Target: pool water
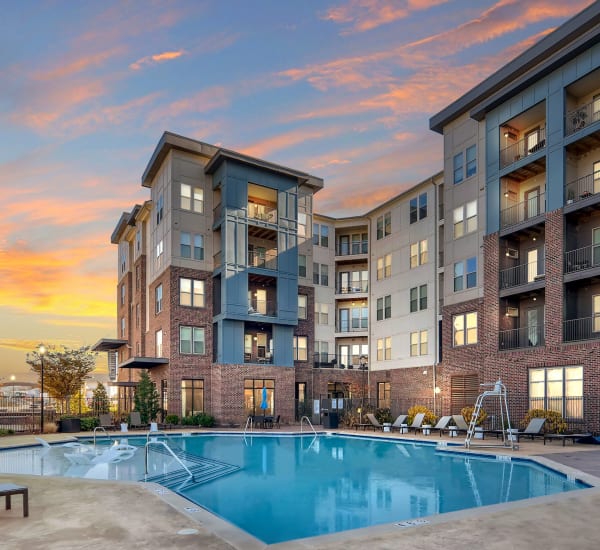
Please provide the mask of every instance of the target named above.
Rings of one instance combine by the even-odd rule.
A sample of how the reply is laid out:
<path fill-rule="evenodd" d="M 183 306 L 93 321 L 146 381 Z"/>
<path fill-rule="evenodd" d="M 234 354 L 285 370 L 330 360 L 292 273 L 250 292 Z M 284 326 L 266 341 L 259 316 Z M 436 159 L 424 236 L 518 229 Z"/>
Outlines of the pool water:
<path fill-rule="evenodd" d="M 204 435 L 169 437 L 169 444 L 195 474 L 197 483 L 188 483 L 186 474 L 177 478 L 173 475 L 182 468 L 166 452 L 151 452 L 149 480 L 160 482 L 190 500 L 268 544 L 387 523 L 400 522 L 453 511 L 559 493 L 589 486 L 527 460 L 467 455 L 438 448 L 434 445 L 379 438 L 329 435 L 279 436 Z M 75 475 L 73 468 L 77 465 L 79 477 L 144 480 L 144 451 L 140 448 L 131 459 L 106 464 L 74 465 L 63 459 L 59 449 L 44 452 L 37 448 L 11 450 L 0 453 L 0 470 L 9 473 L 39 473 L 43 475 Z M 15 472 L 24 468 L 24 461 L 15 457 L 22 452 L 37 453 L 37 460 L 29 459 L 30 470 Z M 145 444 L 145 438 L 128 438 L 129 444 Z"/>

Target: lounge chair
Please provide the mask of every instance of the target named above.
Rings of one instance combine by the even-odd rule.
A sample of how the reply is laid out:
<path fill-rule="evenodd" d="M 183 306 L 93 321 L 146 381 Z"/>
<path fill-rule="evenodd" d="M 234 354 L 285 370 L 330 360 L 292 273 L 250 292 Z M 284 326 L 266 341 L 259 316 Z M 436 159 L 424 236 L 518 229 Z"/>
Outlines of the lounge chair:
<path fill-rule="evenodd" d="M 141 420 L 141 417 L 140 412 L 136 411 L 132 411 L 129 416 L 129 424 L 132 429 L 137 428 L 144 428 L 148 426 L 148 424 L 143 424 Z"/>
<path fill-rule="evenodd" d="M 544 418 L 533 418 L 529 423 L 526 428 L 522 431 L 518 431 L 517 436 L 517 442 L 520 437 L 529 436 L 532 440 L 536 437 L 543 437 L 544 433 L 542 432 L 546 419 Z"/>
<path fill-rule="evenodd" d="M 366 416 L 372 426 L 374 431 L 376 430 L 374 429 L 381 429 L 383 432 L 383 425 L 379 423 L 379 422 L 376 418 L 373 413 L 367 413 Z"/>
<path fill-rule="evenodd" d="M 414 417 L 412 424 L 409 427 L 409 433 L 411 429 L 416 433 L 417 430 L 421 429 L 424 420 L 425 414 L 426 413 L 417 413 Z"/>
<path fill-rule="evenodd" d="M 452 418 L 453 422 L 459 432 L 465 432 L 465 434 L 468 430 L 468 426 L 465 420 L 462 415 L 463 414 L 456 414 L 452 416 Z"/>
<path fill-rule="evenodd" d="M 395 430 L 393 429 L 398 429 L 400 432 L 402 429 L 402 424 L 406 424 L 406 420 L 408 416 L 407 414 L 400 414 L 392 424 L 391 427 L 391 431 Z"/>
<path fill-rule="evenodd" d="M 110 414 L 100 414 L 99 417 L 99 427 L 101 427 L 107 429 L 114 429 L 114 424 L 112 420 L 112 418 Z"/>
<path fill-rule="evenodd" d="M 452 418 L 453 417 L 449 415 L 447 416 L 442 416 L 438 421 L 436 425 L 431 428 L 432 431 L 438 431 L 441 437 L 442 434 L 447 427 L 449 423 Z"/>

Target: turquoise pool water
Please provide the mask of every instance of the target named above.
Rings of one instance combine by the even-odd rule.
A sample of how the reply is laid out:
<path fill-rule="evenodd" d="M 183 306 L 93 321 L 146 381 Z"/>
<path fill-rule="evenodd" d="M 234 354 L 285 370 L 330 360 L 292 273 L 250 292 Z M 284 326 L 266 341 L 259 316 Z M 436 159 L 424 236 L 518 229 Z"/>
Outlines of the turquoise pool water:
<path fill-rule="evenodd" d="M 187 437 L 169 437 L 169 444 L 195 475 L 196 483 L 190 482 L 178 463 L 159 446 L 151 449 L 149 477 L 144 476 L 144 452 L 142 448 L 126 459 L 109 462 L 94 458 L 95 464 L 73 464 L 73 449 L 57 448 L 47 449 L 33 448 L 8 450 L 0 453 L 0 471 L 8 473 L 27 473 L 109 479 L 146 480 L 159 482 L 268 544 L 381 524 L 406 521 L 447 512 L 581 489 L 587 485 L 529 461 L 507 457 L 472 456 L 440 449 L 433 445 L 378 438 L 328 435 L 280 436 L 203 435 Z M 128 438 L 128 444 L 143 445 L 146 438 Z M 99 445 L 96 456 L 104 452 Z"/>

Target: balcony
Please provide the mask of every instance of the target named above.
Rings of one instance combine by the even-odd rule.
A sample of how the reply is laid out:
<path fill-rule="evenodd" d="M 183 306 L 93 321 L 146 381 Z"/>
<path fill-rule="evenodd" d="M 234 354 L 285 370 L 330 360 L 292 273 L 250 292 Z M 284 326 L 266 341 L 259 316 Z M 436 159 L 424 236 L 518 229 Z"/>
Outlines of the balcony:
<path fill-rule="evenodd" d="M 575 342 L 579 341 L 600 339 L 600 316 L 575 319 L 565 320 L 563 324 L 563 342 Z"/>
<path fill-rule="evenodd" d="M 500 151 L 500 169 L 503 169 L 523 159 L 541 151 L 546 148 L 546 130 L 544 126 L 535 131 L 530 133 L 523 138 L 516 141 Z"/>
<path fill-rule="evenodd" d="M 336 289 L 336 294 L 344 295 L 351 294 L 359 294 L 368 292 L 368 281 L 359 281 L 350 286 L 338 286 Z"/>
<path fill-rule="evenodd" d="M 262 300 L 254 298 L 248 301 L 248 313 L 251 315 L 261 315 L 270 316 L 274 317 L 277 316 L 277 305 L 276 301 L 272 300 Z"/>
<path fill-rule="evenodd" d="M 338 242 L 336 245 L 336 256 L 352 256 L 364 254 L 368 254 L 368 240 L 361 240 L 363 241 L 343 242 Z"/>
<path fill-rule="evenodd" d="M 514 329 L 499 331 L 499 350 L 508 350 L 528 348 L 544 346 L 545 342 L 544 336 L 545 332 L 544 328 L 545 324 L 538 324 Z"/>
<path fill-rule="evenodd" d="M 278 255 L 276 249 L 272 250 L 266 250 L 252 249 L 248 251 L 248 267 L 255 267 L 272 270 L 277 270 L 278 264 L 277 259 Z"/>
<path fill-rule="evenodd" d="M 591 245 L 566 252 L 565 253 L 564 274 L 585 271 L 600 266 L 600 245 Z"/>
<path fill-rule="evenodd" d="M 338 364 L 338 359 L 337 355 L 333 354 L 321 353 L 314 353 L 314 368 L 342 368 Z"/>
<path fill-rule="evenodd" d="M 368 320 L 362 319 L 361 322 L 353 322 L 352 324 L 343 322 L 336 323 L 336 332 L 344 334 L 347 333 L 351 333 L 368 332 Z"/>
<path fill-rule="evenodd" d="M 530 221 L 545 213 L 546 209 L 545 196 L 545 191 L 500 211 L 500 219 L 501 229 L 503 229 L 521 224 L 525 224 Z"/>
<path fill-rule="evenodd" d="M 578 106 L 575 109 L 568 112 L 565 118 L 565 136 L 571 135 L 582 130 L 586 127 L 599 120 L 600 120 L 600 104 L 597 100 L 586 104 Z"/>
<path fill-rule="evenodd" d="M 590 197 L 597 195 L 596 199 L 600 199 L 600 178 L 598 174 L 588 174 L 565 185 L 565 200 L 567 205 L 573 204 L 588 198 L 585 203 L 589 202 Z"/>
<path fill-rule="evenodd" d="M 244 363 L 265 364 L 273 364 L 273 358 L 272 354 L 268 352 L 264 352 L 264 355 L 259 354 L 255 353 L 244 353 Z"/>
<path fill-rule="evenodd" d="M 249 219 L 264 221 L 270 223 L 277 223 L 277 209 L 276 204 L 260 204 L 249 201 L 247 207 L 247 215 Z"/>
<path fill-rule="evenodd" d="M 545 278 L 544 267 L 543 262 L 533 261 L 535 262 L 526 263 L 501 270 L 499 276 L 499 286 L 501 290 L 540 282 L 542 284 L 535 286 L 543 286 L 543 282 Z M 541 267 L 542 272 L 539 272 Z"/>

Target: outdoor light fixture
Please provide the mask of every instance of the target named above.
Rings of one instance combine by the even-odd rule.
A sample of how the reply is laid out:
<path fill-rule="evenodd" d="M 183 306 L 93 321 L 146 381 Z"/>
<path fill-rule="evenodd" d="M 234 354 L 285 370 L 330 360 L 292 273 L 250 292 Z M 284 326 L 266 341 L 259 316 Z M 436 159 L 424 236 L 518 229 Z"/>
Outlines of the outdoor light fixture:
<path fill-rule="evenodd" d="M 513 128 L 509 126 L 503 126 L 503 134 L 505 138 L 513 140 L 517 139 L 517 137 L 518 131 Z"/>
<path fill-rule="evenodd" d="M 41 370 L 41 389 L 40 396 L 41 400 L 40 413 L 40 433 L 43 434 L 44 432 L 44 356 L 46 352 L 46 349 L 44 345 L 40 345 L 38 349 L 38 353 L 40 358 Z"/>

